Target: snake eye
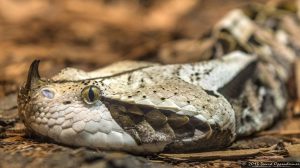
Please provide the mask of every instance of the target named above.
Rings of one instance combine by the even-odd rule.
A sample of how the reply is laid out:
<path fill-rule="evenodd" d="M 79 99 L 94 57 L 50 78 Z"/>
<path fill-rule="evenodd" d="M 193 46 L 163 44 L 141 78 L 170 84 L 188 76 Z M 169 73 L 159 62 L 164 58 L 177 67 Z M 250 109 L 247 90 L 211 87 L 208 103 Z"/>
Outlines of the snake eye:
<path fill-rule="evenodd" d="M 81 93 L 82 98 L 85 103 L 89 104 L 93 104 L 97 102 L 99 99 L 100 101 L 100 98 L 101 92 L 99 88 L 95 86 L 88 86 L 84 88 Z"/>

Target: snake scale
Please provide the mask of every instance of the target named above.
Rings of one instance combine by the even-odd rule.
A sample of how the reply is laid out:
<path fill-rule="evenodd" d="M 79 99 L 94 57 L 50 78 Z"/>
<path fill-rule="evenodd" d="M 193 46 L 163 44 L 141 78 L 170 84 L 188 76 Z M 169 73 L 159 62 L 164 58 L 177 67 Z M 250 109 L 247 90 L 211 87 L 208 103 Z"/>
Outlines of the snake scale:
<path fill-rule="evenodd" d="M 272 125 L 284 109 L 287 101 L 285 84 L 290 74 L 290 68 L 295 58 L 297 45 L 292 39 L 292 36 L 281 29 L 266 31 L 269 25 L 258 24 L 241 10 L 234 10 L 222 19 L 204 39 L 214 39 L 213 45 L 209 48 L 211 59 L 195 63 L 164 65 L 146 62 L 127 61 L 119 62 L 98 70 L 87 72 L 72 68 L 66 68 L 50 79 L 41 78 L 38 71 L 39 61 L 34 61 L 30 67 L 27 81 L 20 89 L 18 97 L 19 114 L 25 125 L 30 132 L 39 136 L 46 137 L 56 142 L 72 146 L 82 146 L 107 150 L 119 150 L 137 153 L 178 152 L 187 152 L 222 148 L 231 144 L 236 138 L 253 134 Z M 280 39 L 276 37 L 277 30 L 281 31 Z M 278 18 L 272 15 L 268 16 L 271 21 Z"/>

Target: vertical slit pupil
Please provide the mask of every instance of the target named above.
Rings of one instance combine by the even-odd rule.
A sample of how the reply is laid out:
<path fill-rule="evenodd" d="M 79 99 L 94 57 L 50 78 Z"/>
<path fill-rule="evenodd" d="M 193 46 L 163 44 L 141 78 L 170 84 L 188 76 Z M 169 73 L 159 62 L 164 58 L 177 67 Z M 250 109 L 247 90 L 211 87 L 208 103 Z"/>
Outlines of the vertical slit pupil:
<path fill-rule="evenodd" d="M 93 90 L 92 87 L 90 87 L 88 93 L 89 100 L 92 102 L 94 101 L 95 95 Z"/>

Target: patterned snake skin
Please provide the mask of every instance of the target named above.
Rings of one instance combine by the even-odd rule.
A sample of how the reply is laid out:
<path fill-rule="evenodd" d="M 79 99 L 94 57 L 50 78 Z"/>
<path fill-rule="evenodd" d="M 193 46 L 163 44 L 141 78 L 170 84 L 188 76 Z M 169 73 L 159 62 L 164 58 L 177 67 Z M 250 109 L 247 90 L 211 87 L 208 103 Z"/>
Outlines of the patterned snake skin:
<path fill-rule="evenodd" d="M 179 152 L 185 152 L 216 149 L 228 146 L 238 137 L 249 135 L 272 125 L 275 120 L 285 108 L 287 98 L 284 84 L 290 75 L 290 68 L 295 58 L 297 45 L 292 39 L 291 35 L 280 29 L 286 39 L 277 38 L 276 31 L 266 31 L 269 25 L 260 24 L 254 21 L 241 10 L 234 10 L 227 15 L 214 27 L 209 35 L 201 40 L 214 39 L 214 43 L 207 51 L 211 54 L 210 60 L 188 64 L 161 65 L 154 63 L 128 61 L 116 63 L 104 68 L 90 72 L 69 68 L 63 69 L 60 73 L 49 79 L 41 78 L 38 71 L 39 61 L 34 61 L 29 70 L 27 82 L 20 89 L 18 98 L 19 114 L 25 125 L 30 132 L 39 136 L 46 137 L 56 142 L 72 146 L 82 146 L 107 150 L 121 150 L 136 153 Z"/>

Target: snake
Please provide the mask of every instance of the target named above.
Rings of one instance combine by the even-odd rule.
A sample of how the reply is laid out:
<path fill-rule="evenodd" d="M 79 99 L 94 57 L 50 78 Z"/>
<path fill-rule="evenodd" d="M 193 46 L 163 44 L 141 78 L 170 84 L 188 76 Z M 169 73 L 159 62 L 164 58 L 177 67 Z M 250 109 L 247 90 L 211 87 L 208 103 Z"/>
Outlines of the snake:
<path fill-rule="evenodd" d="M 285 107 L 287 99 L 286 90 L 284 83 L 287 79 L 290 65 L 294 58 L 290 56 L 282 57 L 278 62 L 271 61 L 275 56 L 269 52 L 261 53 L 259 48 L 267 48 L 274 51 L 270 42 L 261 43 L 257 38 L 257 27 L 253 26 L 251 20 L 239 10 L 232 12 L 216 25 L 213 36 L 217 39 L 214 48 L 221 45 L 222 51 L 222 56 L 203 61 L 191 63 L 163 65 L 162 64 L 139 61 L 126 61 L 118 62 L 103 68 L 89 72 L 73 68 L 66 68 L 48 80 L 39 75 L 39 60 L 33 61 L 29 69 L 27 80 L 20 88 L 18 96 L 18 108 L 20 117 L 29 132 L 40 137 L 44 137 L 58 143 L 70 146 L 85 147 L 96 149 L 123 151 L 142 154 L 165 152 L 188 152 L 209 150 L 227 147 L 233 143 L 237 138 L 247 136 L 270 127 L 281 114 Z M 234 40 L 231 47 L 233 51 L 227 51 L 226 42 Z M 238 31 L 245 31 L 239 34 Z M 235 26 L 231 26 L 234 22 Z"/>

